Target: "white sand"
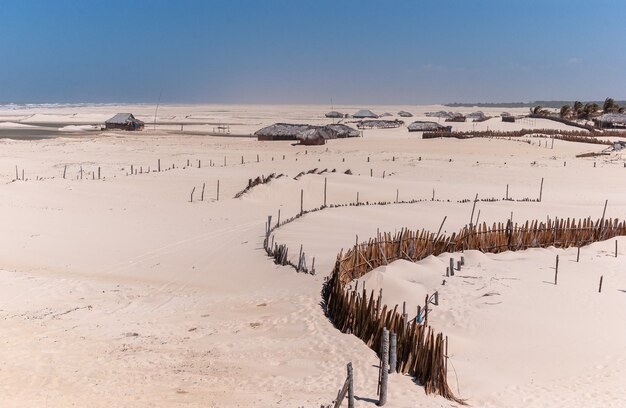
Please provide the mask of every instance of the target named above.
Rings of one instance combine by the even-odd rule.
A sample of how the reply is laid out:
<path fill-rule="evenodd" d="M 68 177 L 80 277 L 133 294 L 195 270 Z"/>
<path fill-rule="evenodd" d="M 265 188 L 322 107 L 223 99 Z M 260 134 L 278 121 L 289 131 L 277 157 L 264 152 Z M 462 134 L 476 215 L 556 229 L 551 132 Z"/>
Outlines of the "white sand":
<path fill-rule="evenodd" d="M 599 158 L 575 159 L 577 153 L 601 150 L 601 146 L 556 141 L 553 149 L 509 140 L 426 140 L 403 129 L 365 131 L 365 138 L 332 141 L 325 146 L 293 146 L 288 142 L 258 142 L 253 139 L 178 135 L 176 122 L 195 122 L 200 130 L 227 123 L 233 133 L 244 134 L 274 122 L 327 123 L 325 106 L 160 106 L 157 120 L 173 124 L 133 134 L 121 132 L 81 133 L 82 126 L 128 110 L 151 124 L 154 105 L 34 109 L 0 112 L 0 121 L 74 126 L 76 137 L 31 141 L 0 140 L 0 213 L 3 229 L 0 239 L 0 373 L 3 407 L 24 406 L 255 406 L 314 407 L 331 402 L 345 377 L 345 363 L 354 362 L 357 406 L 375 406 L 378 358 L 359 339 L 335 330 L 319 307 L 321 286 L 340 249 L 352 246 L 356 233 L 362 239 L 404 227 L 436 230 L 446 214 L 446 234 L 468 223 L 472 205 L 455 201 L 475 196 L 503 198 L 507 183 L 512 198 L 537 197 L 541 178 L 545 178 L 542 203 L 478 203 L 481 221 L 504 221 L 513 210 L 515 220 L 554 217 L 601 217 L 604 200 L 609 199 L 607 217 L 626 218 L 624 153 Z M 439 290 L 441 304 L 433 309 L 429 323 L 450 337 L 451 363 L 450 386 L 475 407 L 619 407 L 626 398 L 626 275 L 626 239 L 619 238 L 619 257 L 613 257 L 614 241 L 599 243 L 583 249 L 580 263 L 573 262 L 575 250 L 533 250 L 495 255 L 467 252 L 463 274 L 440 286 L 448 255 L 416 263 L 398 262 L 370 274 L 367 288 L 383 287 L 386 303 L 407 302 L 412 312 L 428 291 Z M 300 188 L 305 190 L 305 209 L 321 205 L 324 177 L 328 179 L 329 202 L 367 201 L 394 200 L 398 188 L 402 199 L 435 197 L 453 201 L 327 210 L 309 215 L 276 231 L 275 237 L 296 252 L 302 243 L 309 259 L 315 255 L 318 276 L 299 275 L 268 260 L 261 248 L 266 215 L 292 216 L 299 210 Z M 454 405 L 439 397 L 428 396 L 408 376 L 391 376 L 388 407 L 445 407 Z M 545 120 L 513 125 L 494 119 L 479 123 L 452 123 L 455 129 L 567 128 L 558 123 Z M 254 177 L 273 172 L 290 175 L 254 189 L 242 199 L 231 198 Z M 407 110 L 419 115 L 445 107 L 374 106 L 374 112 Z M 315 168 L 337 169 L 337 173 L 292 179 L 297 173 Z M 159 158 L 164 172 L 126 176 L 130 167 L 155 170 Z M 562 259 L 558 286 L 551 285 L 555 253 Z M 188 202 L 193 186 L 196 201 L 205 182 L 205 202 Z M 29 180 L 15 182 L 15 165 Z M 334 107 L 341 112 L 354 112 L 362 106 Z M 604 275 L 603 293 L 597 294 L 598 276 Z M 216 180 L 220 180 L 220 202 L 215 201 Z M 99 166 L 104 180 L 91 180 Z M 482 111 L 499 115 L 501 109 Z"/>

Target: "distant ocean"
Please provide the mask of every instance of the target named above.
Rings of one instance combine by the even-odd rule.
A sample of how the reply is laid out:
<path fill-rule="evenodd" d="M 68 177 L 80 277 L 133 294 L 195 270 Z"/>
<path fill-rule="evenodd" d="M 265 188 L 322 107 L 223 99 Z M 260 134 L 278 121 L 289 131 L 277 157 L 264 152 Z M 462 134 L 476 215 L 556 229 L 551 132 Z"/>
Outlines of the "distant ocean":
<path fill-rule="evenodd" d="M 19 110 L 23 109 L 44 108 L 67 108 L 82 107 L 105 106 L 109 106 L 120 105 L 113 103 L 0 103 L 0 110 Z"/>

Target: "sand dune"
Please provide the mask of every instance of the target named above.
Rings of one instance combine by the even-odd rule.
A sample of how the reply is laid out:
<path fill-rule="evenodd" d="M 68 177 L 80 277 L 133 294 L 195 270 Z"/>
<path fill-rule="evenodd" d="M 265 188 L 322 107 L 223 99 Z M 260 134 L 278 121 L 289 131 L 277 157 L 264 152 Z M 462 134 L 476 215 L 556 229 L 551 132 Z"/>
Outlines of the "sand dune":
<path fill-rule="evenodd" d="M 437 230 L 446 215 L 443 232 L 457 231 L 469 221 L 472 205 L 458 200 L 504 197 L 507 183 L 511 198 L 536 198 L 543 177 L 543 202 L 479 202 L 480 219 L 489 222 L 535 219 L 562 217 L 600 217 L 607 199 L 607 217 L 626 219 L 626 196 L 620 186 L 626 171 L 624 153 L 580 160 L 575 154 L 601 150 L 602 146 L 556 141 L 552 150 L 531 137 L 518 140 L 425 140 L 405 128 L 365 131 L 363 138 L 334 140 L 323 146 L 292 146 L 290 142 L 258 142 L 253 139 L 200 136 L 176 132 L 177 123 L 195 122 L 198 129 L 209 129 L 209 123 L 229 123 L 232 134 L 247 134 L 274 122 L 327 124 L 326 106 L 212 106 L 176 105 L 159 107 L 157 119 L 172 124 L 137 132 L 81 132 L 82 125 L 128 111 L 149 123 L 154 120 L 155 106 L 50 107 L 0 112 L 0 121 L 32 126 L 56 121 L 63 126 L 78 126 L 74 136 L 40 140 L 0 140 L 0 211 L 4 234 L 0 234 L 0 341 L 0 381 L 3 385 L 2 406 L 247 406 L 318 407 L 331 402 L 345 379 L 345 363 L 354 363 L 357 407 L 375 406 L 379 358 L 356 337 L 337 331 L 322 313 L 320 291 L 339 251 L 380 232 L 404 228 Z M 453 391 L 476 407 L 619 407 L 626 398 L 626 332 L 623 324 L 626 301 L 626 239 L 620 237 L 617 259 L 613 240 L 583 248 L 580 263 L 574 262 L 575 250 L 540 249 L 490 255 L 467 250 L 463 274 L 441 285 L 449 255 L 429 258 L 415 264 L 399 260 L 364 277 L 368 289 L 382 288 L 386 304 L 406 303 L 411 312 L 432 290 L 440 291 L 440 305 L 434 308 L 429 323 L 450 337 L 452 371 L 448 379 Z M 275 240 L 288 245 L 293 258 L 302 244 L 309 262 L 315 256 L 317 275 L 297 274 L 293 269 L 274 265 L 261 248 L 267 215 L 289 217 L 300 212 L 300 191 L 304 190 L 304 209 L 321 206 L 326 177 L 329 203 L 365 202 L 422 199 L 419 203 L 328 209 L 307 215 L 275 231 Z M 428 396 L 409 376 L 391 375 L 387 407 L 446 407 L 456 405 L 440 397 Z M 496 118 L 478 123 L 450 123 L 457 130 L 542 128 L 569 129 L 566 125 L 544 119 L 510 124 Z M 371 106 L 375 113 L 407 111 L 424 120 L 426 112 L 444 110 L 441 106 Z M 288 176 L 254 188 L 240 199 L 232 198 L 253 178 L 274 172 Z M 549 285 L 556 253 L 564 260 L 559 286 Z M 294 176 L 314 168 L 330 170 L 322 175 Z M 355 113 L 361 106 L 341 106 L 335 110 Z M 599 275 L 605 278 L 603 293 L 596 293 Z M 482 110 L 495 117 L 502 110 Z M 131 164 L 140 174 L 129 176 Z M 204 201 L 198 201 L 204 183 Z"/>

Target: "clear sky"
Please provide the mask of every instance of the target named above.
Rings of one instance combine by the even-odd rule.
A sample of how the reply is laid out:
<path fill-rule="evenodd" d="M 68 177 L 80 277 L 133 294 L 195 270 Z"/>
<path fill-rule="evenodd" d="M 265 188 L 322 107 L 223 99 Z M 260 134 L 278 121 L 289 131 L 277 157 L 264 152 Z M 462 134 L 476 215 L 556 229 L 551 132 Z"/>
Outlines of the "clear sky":
<path fill-rule="evenodd" d="M 176 103 L 330 103 L 388 103 L 409 104 L 450 102 L 559 100 L 626 99 L 626 1 L 591 0 L 520 0 L 383 0 L 302 0 L 204 0 L 0 0 L 0 102 L 155 102 L 162 90 L 162 101 Z"/>

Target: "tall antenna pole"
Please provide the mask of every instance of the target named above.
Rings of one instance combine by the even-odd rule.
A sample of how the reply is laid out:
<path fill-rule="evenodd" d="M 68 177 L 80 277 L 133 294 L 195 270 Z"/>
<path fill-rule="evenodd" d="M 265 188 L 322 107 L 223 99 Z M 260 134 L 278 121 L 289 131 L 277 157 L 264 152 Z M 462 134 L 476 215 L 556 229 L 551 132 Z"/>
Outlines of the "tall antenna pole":
<path fill-rule="evenodd" d="M 154 123 L 153 126 L 155 132 L 156 130 L 156 122 L 157 114 L 160 102 L 160 101 L 162 94 L 162 90 L 161 88 L 159 95 L 155 111 L 154 119 Z"/>

